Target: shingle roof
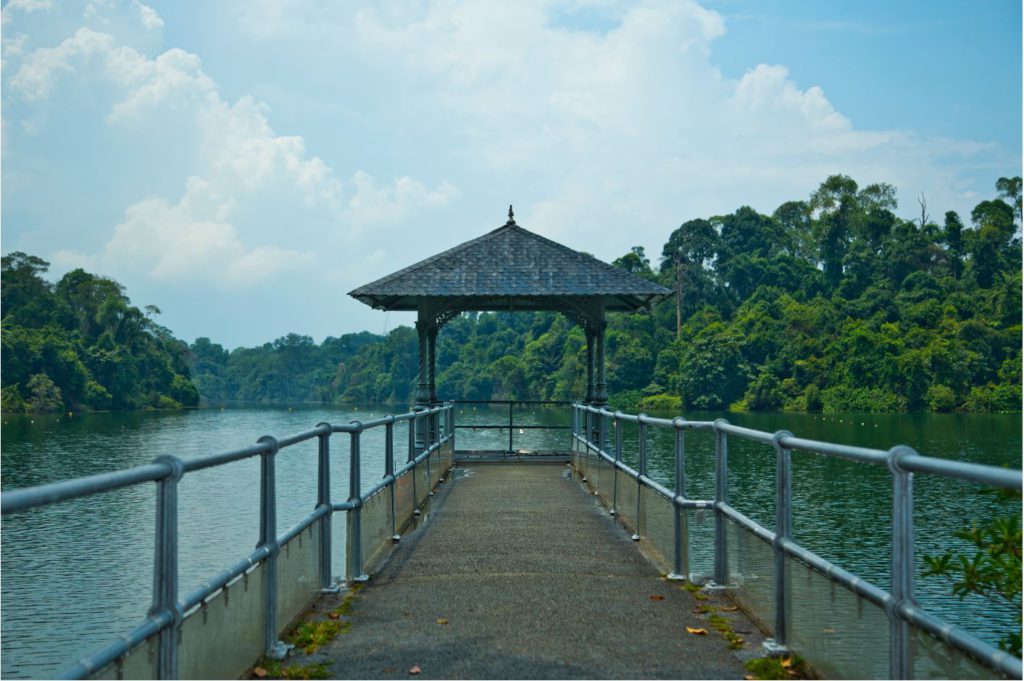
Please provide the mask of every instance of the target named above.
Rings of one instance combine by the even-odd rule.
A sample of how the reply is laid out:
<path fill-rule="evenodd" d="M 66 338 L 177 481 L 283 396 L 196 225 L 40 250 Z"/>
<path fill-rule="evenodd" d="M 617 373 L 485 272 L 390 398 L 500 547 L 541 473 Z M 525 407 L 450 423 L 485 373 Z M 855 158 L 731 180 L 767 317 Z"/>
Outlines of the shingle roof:
<path fill-rule="evenodd" d="M 607 310 L 635 310 L 647 306 L 671 293 L 669 289 L 528 231 L 515 223 L 510 211 L 510 221 L 495 230 L 351 291 L 349 295 L 373 307 L 386 310 L 416 310 L 418 301 L 424 298 L 466 299 L 459 304 L 466 310 L 550 309 L 551 298 L 602 298 Z"/>

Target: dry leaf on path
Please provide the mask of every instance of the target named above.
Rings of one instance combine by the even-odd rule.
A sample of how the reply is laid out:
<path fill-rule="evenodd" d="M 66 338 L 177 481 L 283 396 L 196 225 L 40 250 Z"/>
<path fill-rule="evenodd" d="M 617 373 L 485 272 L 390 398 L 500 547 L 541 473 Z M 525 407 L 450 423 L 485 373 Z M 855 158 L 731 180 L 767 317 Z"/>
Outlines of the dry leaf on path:
<path fill-rule="evenodd" d="M 707 635 L 708 631 L 702 628 L 694 628 L 687 626 L 686 629 L 688 633 L 696 635 Z"/>
<path fill-rule="evenodd" d="M 649 599 L 652 601 L 661 601 L 665 599 L 664 595 L 657 594 L 649 595 Z"/>
<path fill-rule="evenodd" d="M 333 620 L 339 619 L 340 618 L 340 614 L 336 612 L 328 612 L 328 617 Z"/>
<path fill-rule="evenodd" d="M 447 618 L 440 618 L 436 620 L 437 624 L 442 625 L 447 625 L 449 621 L 448 620 Z"/>
<path fill-rule="evenodd" d="M 793 662 L 792 658 L 786 657 L 788 658 L 785 658 L 781 659 L 780 664 L 783 668 L 789 668 L 792 666 Z"/>
<path fill-rule="evenodd" d="M 738 606 L 727 606 L 720 609 L 723 612 L 734 612 L 738 610 Z"/>
<path fill-rule="evenodd" d="M 256 666 L 253 670 L 254 675 L 258 678 L 265 678 L 268 674 L 267 670 L 261 667 Z"/>
<path fill-rule="evenodd" d="M 414 665 L 408 670 L 408 674 L 412 675 L 416 675 L 421 674 L 422 670 L 419 665 Z"/>

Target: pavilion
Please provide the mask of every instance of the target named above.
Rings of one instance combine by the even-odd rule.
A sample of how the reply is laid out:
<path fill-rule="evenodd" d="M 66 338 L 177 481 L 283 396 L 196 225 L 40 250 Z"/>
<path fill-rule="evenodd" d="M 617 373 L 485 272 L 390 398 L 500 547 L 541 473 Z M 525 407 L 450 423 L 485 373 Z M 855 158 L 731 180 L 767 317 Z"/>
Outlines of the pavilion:
<path fill-rule="evenodd" d="M 671 290 L 531 232 L 516 224 L 511 205 L 506 223 L 495 230 L 351 291 L 349 295 L 374 308 L 389 311 L 416 311 L 419 348 L 419 378 L 415 397 L 417 405 L 438 404 L 435 383 L 435 346 L 438 329 L 464 311 L 558 311 L 584 328 L 587 351 L 587 404 L 604 405 L 609 401 L 605 376 L 605 313 L 612 311 L 634 312 L 650 308 L 654 303 L 671 294 Z"/>

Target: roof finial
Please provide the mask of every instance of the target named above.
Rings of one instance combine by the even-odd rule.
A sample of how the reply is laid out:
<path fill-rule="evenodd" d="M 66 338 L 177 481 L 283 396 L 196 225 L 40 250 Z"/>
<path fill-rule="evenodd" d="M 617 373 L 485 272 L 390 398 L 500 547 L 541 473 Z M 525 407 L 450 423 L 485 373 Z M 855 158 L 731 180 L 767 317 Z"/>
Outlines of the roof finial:
<path fill-rule="evenodd" d="M 508 219 L 507 224 L 515 224 L 513 209 L 512 205 L 510 203 L 508 214 Z"/>

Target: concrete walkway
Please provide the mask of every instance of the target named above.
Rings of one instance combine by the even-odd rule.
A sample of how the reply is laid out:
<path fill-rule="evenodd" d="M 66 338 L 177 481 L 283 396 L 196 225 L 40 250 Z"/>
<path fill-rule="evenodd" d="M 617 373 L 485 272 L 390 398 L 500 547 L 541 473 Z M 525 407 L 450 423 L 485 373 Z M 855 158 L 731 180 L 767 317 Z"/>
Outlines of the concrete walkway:
<path fill-rule="evenodd" d="M 454 470 L 449 483 L 440 486 L 425 526 L 405 536 L 388 562 L 352 602 L 349 631 L 321 650 L 317 657 L 329 661 L 332 678 L 410 678 L 410 668 L 419 667 L 419 678 L 699 678 L 740 679 L 746 673 L 739 659 L 697 613 L 692 595 L 663 579 L 622 529 L 570 475 L 567 466 L 554 464 L 469 464 Z M 709 629 L 707 636 L 688 634 L 686 626 Z"/>

